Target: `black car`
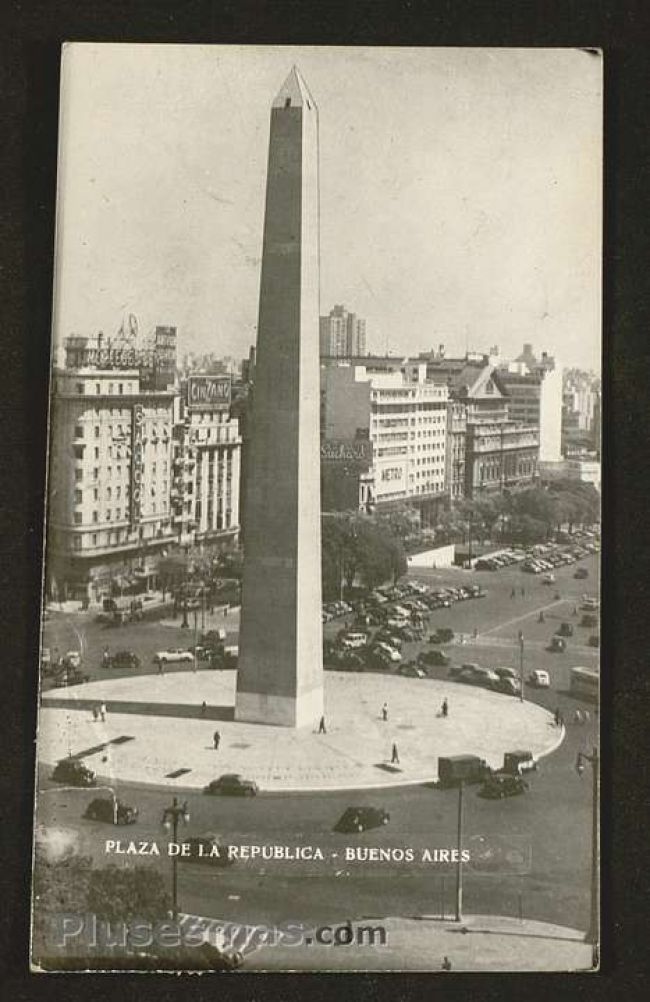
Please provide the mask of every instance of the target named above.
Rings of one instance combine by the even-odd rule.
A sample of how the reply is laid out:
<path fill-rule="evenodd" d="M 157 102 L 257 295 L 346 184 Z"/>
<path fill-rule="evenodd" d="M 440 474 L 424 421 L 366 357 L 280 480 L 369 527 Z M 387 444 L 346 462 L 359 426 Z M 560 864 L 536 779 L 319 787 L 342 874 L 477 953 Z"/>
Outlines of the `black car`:
<path fill-rule="evenodd" d="M 233 865 L 234 859 L 229 857 L 228 846 L 222 843 L 216 834 L 207 833 L 202 835 L 185 839 L 184 843 L 190 847 L 188 855 L 178 855 L 178 859 L 183 862 L 190 862 L 203 863 L 224 868 Z"/>
<path fill-rule="evenodd" d="M 105 660 L 104 663 L 107 667 L 117 669 L 132 670 L 141 667 L 141 660 L 133 651 L 119 651 Z"/>
<path fill-rule="evenodd" d="M 529 785 L 521 776 L 508 774 L 501 772 L 494 772 L 485 781 L 478 795 L 490 799 L 500 799 L 525 793 L 529 789 Z"/>
<path fill-rule="evenodd" d="M 134 824 L 138 817 L 138 809 L 126 804 L 119 799 L 115 801 L 110 797 L 100 797 L 91 801 L 83 815 L 86 819 L 104 821 L 113 824 Z"/>
<path fill-rule="evenodd" d="M 454 637 L 454 632 L 451 628 L 445 627 L 439 627 L 429 638 L 429 643 L 436 644 L 443 644 L 451 642 Z"/>
<path fill-rule="evenodd" d="M 390 814 L 382 808 L 365 806 L 363 807 L 348 807 L 341 816 L 335 825 L 333 830 L 340 833 L 360 833 L 372 828 L 379 827 L 388 823 L 390 819 Z"/>
<path fill-rule="evenodd" d="M 422 664 L 429 666 L 445 666 L 449 665 L 451 660 L 450 657 L 439 650 L 422 651 L 418 656 L 418 661 Z"/>
<path fill-rule="evenodd" d="M 566 637 L 573 636 L 574 631 L 573 627 L 570 623 L 566 622 L 562 622 L 556 631 L 556 634 L 562 637 Z"/>
<path fill-rule="evenodd" d="M 244 779 L 240 774 L 225 774 L 208 784 L 204 789 L 204 793 L 211 795 L 254 796 L 260 791 L 257 785 L 254 781 Z"/>
<path fill-rule="evenodd" d="M 72 786 L 85 787 L 92 787 L 96 785 L 95 773 L 77 759 L 67 758 L 59 761 L 54 770 L 51 777 L 53 781 L 65 783 Z"/>

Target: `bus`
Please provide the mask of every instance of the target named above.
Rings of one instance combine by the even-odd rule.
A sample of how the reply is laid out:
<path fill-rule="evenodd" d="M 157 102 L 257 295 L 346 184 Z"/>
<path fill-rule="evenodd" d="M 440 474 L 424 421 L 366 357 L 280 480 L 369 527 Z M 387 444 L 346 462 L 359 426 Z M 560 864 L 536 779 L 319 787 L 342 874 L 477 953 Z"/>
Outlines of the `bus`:
<path fill-rule="evenodd" d="M 570 694 L 576 698 L 589 699 L 597 703 L 599 696 L 599 681 L 600 677 L 599 672 L 595 669 L 584 667 L 574 667 L 570 669 Z"/>

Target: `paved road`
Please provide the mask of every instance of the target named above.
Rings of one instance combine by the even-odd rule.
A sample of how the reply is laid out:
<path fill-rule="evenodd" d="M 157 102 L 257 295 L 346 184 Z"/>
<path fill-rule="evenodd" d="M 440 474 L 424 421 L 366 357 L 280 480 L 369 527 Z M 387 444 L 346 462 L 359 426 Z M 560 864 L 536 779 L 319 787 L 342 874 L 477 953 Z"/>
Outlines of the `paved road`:
<path fill-rule="evenodd" d="M 263 795 L 253 800 L 216 800 L 188 793 L 192 817 L 187 834 L 216 830 L 230 843 L 321 844 L 327 851 L 326 861 L 316 864 L 236 864 L 226 872 L 195 864 L 179 864 L 181 907 L 196 914 L 222 916 L 248 922 L 339 921 L 364 915 L 451 914 L 455 874 L 442 866 L 343 866 L 329 854 L 341 845 L 434 847 L 456 844 L 457 793 L 412 787 L 354 796 L 355 803 L 381 803 L 392 815 L 388 827 L 356 837 L 334 835 L 330 828 L 350 801 L 350 794 Z M 465 869 L 465 911 L 517 915 L 585 929 L 588 923 L 591 804 L 589 774 L 580 780 L 573 769 L 577 748 L 589 748 L 596 739 L 597 717 L 586 726 L 570 725 L 562 748 L 545 760 L 527 795 L 500 802 L 484 801 L 468 789 L 465 798 L 465 839 L 518 835 L 531 849 L 531 870 L 525 874 L 482 875 Z M 556 572 L 557 585 L 549 587 L 515 567 L 496 572 L 414 571 L 411 576 L 443 585 L 479 580 L 489 592 L 486 598 L 433 612 L 430 626 L 449 625 L 458 632 L 479 631 L 478 642 L 452 647 L 454 660 L 478 660 L 487 664 L 518 663 L 517 630 L 524 629 L 526 672 L 535 667 L 551 669 L 553 689 L 526 694 L 550 708 L 559 705 L 568 721 L 577 705 L 566 692 L 570 665 L 595 663 L 597 652 L 580 645 L 580 660 L 572 656 L 571 640 L 565 655 L 551 655 L 543 645 L 563 619 L 576 621 L 571 613 L 582 592 L 596 593 L 597 559 L 591 557 L 581 563 L 589 569 L 588 581 L 573 580 L 574 566 Z M 143 659 L 141 673 L 152 672 L 151 658 L 156 648 L 191 644 L 193 631 L 173 630 L 152 622 L 104 629 L 87 614 L 52 615 L 45 628 L 45 644 L 62 652 L 77 645 L 75 630 L 83 636 L 85 665 L 92 678 L 112 677 L 100 664 L 104 645 L 135 650 Z M 39 820 L 78 827 L 83 844 L 97 854 L 102 839 L 115 836 L 113 829 L 80 820 L 81 804 L 88 793 L 59 791 L 41 797 Z M 159 791 L 135 787 L 121 792 L 140 807 L 141 817 L 135 829 L 119 829 L 119 836 L 161 840 L 160 815 L 169 798 Z M 537 622 L 539 609 L 553 602 L 557 590 L 565 604 L 548 610 L 544 625 Z M 149 856 L 145 861 L 169 873 L 170 861 Z M 507 659 L 503 641 L 512 641 L 511 657 Z M 513 584 L 526 591 L 510 599 Z M 409 645 L 408 657 L 416 655 L 419 645 Z M 342 624 L 332 623 L 327 630 L 335 632 Z M 590 632 L 576 627 L 578 636 Z"/>

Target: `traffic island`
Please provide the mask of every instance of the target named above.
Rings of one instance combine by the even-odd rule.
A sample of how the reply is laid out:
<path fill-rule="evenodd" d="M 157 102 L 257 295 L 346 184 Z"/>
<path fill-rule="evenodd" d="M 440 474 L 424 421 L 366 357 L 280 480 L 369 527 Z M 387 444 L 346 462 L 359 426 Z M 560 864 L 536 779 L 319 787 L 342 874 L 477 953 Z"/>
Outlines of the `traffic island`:
<path fill-rule="evenodd" d="M 436 782 L 438 757 L 468 754 L 479 756 L 493 769 L 502 766 L 505 752 L 524 747 L 538 760 L 559 747 L 565 731 L 555 726 L 552 714 L 536 704 L 474 687 L 434 680 L 365 673 L 328 672 L 325 676 L 325 717 L 301 729 L 237 722 L 233 718 L 236 672 L 200 670 L 106 680 L 43 693 L 38 750 L 43 763 L 52 764 L 69 755 L 78 756 L 102 778 L 163 786 L 201 789 L 222 773 L 237 773 L 257 783 L 261 791 L 278 792 L 377 788 Z M 105 704 L 105 719 L 94 719 L 93 708 Z M 447 716 L 442 715 L 442 703 L 447 700 Z"/>

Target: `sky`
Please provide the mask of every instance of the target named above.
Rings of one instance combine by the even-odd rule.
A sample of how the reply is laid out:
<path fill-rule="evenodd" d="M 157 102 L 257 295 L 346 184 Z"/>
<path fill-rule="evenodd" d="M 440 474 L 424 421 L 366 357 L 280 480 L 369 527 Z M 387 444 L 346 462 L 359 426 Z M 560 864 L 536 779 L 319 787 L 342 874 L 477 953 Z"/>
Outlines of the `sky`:
<path fill-rule="evenodd" d="M 599 369 L 601 345 L 602 58 L 576 49 L 264 47 L 76 43 L 64 47 L 60 114 L 54 325 L 55 342 L 70 334 L 113 333 L 131 312 L 145 333 L 157 324 L 178 326 L 180 354 L 192 351 L 244 357 L 256 334 L 270 105 L 294 63 L 298 66 L 319 108 L 321 247 L 321 314 L 339 302 L 366 319 L 369 350 L 413 354 L 445 343 L 447 356 L 498 346 L 503 357 L 516 357 L 525 341 L 556 356 L 562 365 Z"/>

